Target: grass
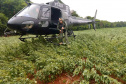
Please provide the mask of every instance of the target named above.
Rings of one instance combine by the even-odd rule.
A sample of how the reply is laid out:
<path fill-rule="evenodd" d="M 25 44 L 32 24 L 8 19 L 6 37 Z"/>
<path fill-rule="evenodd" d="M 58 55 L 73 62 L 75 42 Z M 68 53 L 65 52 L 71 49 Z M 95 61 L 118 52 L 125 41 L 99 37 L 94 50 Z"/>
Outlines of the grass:
<path fill-rule="evenodd" d="M 20 84 L 25 83 L 34 83 L 39 80 L 42 82 L 40 83 L 46 83 L 54 80 L 58 77 L 57 76 L 63 73 L 67 73 L 71 76 L 75 76 L 79 74 L 81 74 L 80 80 L 80 84 L 92 83 L 91 82 L 90 80 L 94 79 L 96 84 L 97 83 L 112 84 L 126 83 L 126 32 L 126 28 L 107 28 L 103 29 L 97 29 L 96 31 L 92 30 L 78 31 L 74 31 L 77 36 L 75 40 L 71 40 L 70 44 L 66 46 L 60 45 L 62 46 L 57 46 L 47 42 L 41 37 L 38 38 L 40 39 L 35 39 L 29 40 L 25 43 L 21 42 L 18 38 L 18 36 L 6 37 L 1 37 L 0 40 L 0 45 L 1 43 L 0 50 L 0 82 L 1 84 L 10 83 L 16 83 Z"/>

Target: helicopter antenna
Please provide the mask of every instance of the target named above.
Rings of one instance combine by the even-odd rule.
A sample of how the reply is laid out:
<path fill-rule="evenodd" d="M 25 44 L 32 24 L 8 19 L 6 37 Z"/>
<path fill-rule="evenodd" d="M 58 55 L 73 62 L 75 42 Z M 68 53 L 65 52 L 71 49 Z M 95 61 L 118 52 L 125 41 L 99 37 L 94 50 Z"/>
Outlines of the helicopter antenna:
<path fill-rule="evenodd" d="M 29 3 L 25 0 L 25 3 L 29 6 L 32 4 L 30 3 Z"/>

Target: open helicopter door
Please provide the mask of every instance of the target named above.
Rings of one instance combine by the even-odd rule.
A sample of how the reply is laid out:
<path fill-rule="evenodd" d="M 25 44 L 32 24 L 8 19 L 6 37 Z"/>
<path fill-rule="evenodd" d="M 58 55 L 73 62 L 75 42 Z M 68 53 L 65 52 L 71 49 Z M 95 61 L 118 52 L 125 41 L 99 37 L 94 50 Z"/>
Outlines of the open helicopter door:
<path fill-rule="evenodd" d="M 59 22 L 59 18 L 61 18 L 62 17 L 61 10 L 57 8 L 51 7 L 51 21 L 53 25 L 57 26 L 58 22 Z"/>
<path fill-rule="evenodd" d="M 41 24 L 41 27 L 48 27 L 49 26 L 49 22 L 51 18 L 51 7 L 47 6 L 43 6 L 41 7 L 40 20 L 41 20 L 39 24 Z"/>

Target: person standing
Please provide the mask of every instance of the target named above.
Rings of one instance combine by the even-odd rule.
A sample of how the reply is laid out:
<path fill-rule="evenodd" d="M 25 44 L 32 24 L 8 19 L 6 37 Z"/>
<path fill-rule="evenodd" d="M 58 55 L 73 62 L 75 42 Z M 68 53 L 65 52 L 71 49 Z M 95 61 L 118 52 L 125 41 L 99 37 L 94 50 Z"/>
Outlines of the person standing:
<path fill-rule="evenodd" d="M 59 31 L 59 39 L 60 43 L 58 44 L 63 44 L 63 33 L 66 32 L 66 25 L 62 18 L 59 18 L 59 22 L 58 23 L 57 28 Z"/>

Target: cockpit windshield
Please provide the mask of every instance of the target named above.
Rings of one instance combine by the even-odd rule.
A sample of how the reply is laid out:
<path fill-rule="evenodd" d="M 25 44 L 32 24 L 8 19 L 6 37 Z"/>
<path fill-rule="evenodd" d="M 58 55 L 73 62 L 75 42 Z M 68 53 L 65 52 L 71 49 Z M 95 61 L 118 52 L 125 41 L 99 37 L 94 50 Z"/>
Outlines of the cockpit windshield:
<path fill-rule="evenodd" d="M 40 6 L 36 5 L 32 4 L 34 5 L 31 5 L 27 7 L 16 16 L 21 16 L 34 18 L 37 19 L 38 17 L 39 12 L 40 8 Z"/>

